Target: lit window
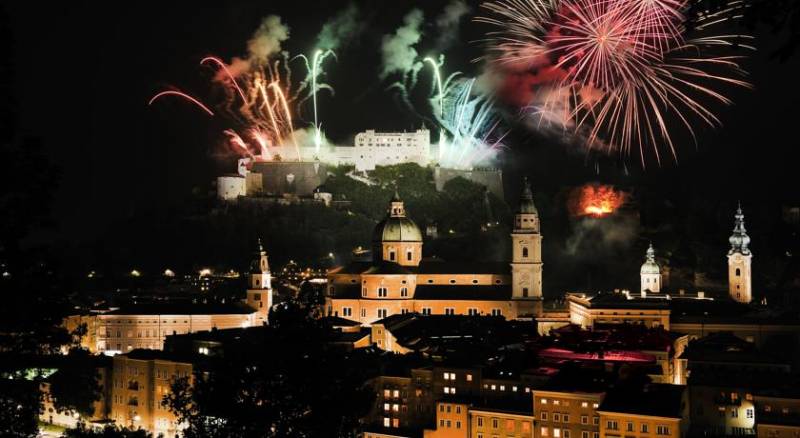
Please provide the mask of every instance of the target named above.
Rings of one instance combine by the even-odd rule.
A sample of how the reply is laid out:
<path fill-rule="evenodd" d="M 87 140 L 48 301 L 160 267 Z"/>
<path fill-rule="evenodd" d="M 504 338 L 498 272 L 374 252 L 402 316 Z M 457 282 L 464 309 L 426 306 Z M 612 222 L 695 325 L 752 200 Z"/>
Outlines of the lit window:
<path fill-rule="evenodd" d="M 390 427 L 390 423 L 391 419 L 388 417 L 384 417 L 383 422 L 384 427 Z"/>
<path fill-rule="evenodd" d="M 549 436 L 549 431 L 547 427 L 542 427 L 541 430 L 541 435 L 542 437 L 546 437 Z"/>
<path fill-rule="evenodd" d="M 384 403 L 384 411 L 389 411 L 390 409 L 390 404 L 388 403 Z"/>
<path fill-rule="evenodd" d="M 586 408 L 588 407 L 588 402 L 585 402 L 585 401 L 581 403 L 581 407 Z"/>
<path fill-rule="evenodd" d="M 473 381 L 472 380 L 472 374 L 467 374 L 466 376 L 466 380 L 469 382 Z"/>
<path fill-rule="evenodd" d="M 399 398 L 400 394 L 399 395 L 399 390 L 395 389 L 394 391 L 393 389 L 393 397 L 395 398 Z"/>
<path fill-rule="evenodd" d="M 553 404 L 557 406 L 560 405 L 560 401 L 559 400 L 555 400 L 554 399 Z"/>
<path fill-rule="evenodd" d="M 548 402 L 548 400 L 544 398 L 541 399 L 541 404 L 547 404 Z"/>

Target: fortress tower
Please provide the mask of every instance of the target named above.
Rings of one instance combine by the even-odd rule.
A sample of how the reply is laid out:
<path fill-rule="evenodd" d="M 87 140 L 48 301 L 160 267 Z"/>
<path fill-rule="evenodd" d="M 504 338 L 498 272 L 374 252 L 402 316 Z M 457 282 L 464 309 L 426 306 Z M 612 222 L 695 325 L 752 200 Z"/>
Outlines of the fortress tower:
<path fill-rule="evenodd" d="M 646 252 L 646 259 L 640 270 L 641 288 L 641 292 L 645 292 L 648 291 L 656 293 L 660 292 L 660 290 L 662 283 L 662 278 L 659 265 L 655 262 L 655 252 L 651 242 Z"/>

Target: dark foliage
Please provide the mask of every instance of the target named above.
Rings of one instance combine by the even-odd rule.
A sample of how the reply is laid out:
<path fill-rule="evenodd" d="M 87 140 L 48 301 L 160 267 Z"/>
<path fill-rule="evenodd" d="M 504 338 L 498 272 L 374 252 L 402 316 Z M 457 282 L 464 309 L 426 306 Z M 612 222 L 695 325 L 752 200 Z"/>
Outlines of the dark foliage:
<path fill-rule="evenodd" d="M 371 357 L 369 353 L 345 351 L 331 348 L 324 342 L 329 333 L 320 322 L 311 317 L 319 304 L 312 290 L 306 290 L 305 297 L 282 304 L 270 316 L 271 326 L 258 343 L 243 342 L 233 348 L 226 347 L 224 357 L 211 360 L 207 367 L 193 373 L 193 385 L 186 379 L 177 381 L 165 402 L 188 426 L 185 437 L 231 437 L 276 436 L 312 437 L 325 436 L 355 436 L 359 420 L 372 404 L 372 393 L 364 386 Z"/>

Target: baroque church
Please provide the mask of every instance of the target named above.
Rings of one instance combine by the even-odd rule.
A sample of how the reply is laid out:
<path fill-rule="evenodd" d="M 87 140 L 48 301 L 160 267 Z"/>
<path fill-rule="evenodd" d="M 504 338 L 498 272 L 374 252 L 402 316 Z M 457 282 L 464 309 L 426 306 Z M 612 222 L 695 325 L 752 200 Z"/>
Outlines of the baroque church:
<path fill-rule="evenodd" d="M 407 217 L 403 202 L 397 194 L 391 199 L 386 218 L 376 225 L 372 241 L 373 261 L 356 261 L 329 271 L 326 295 L 326 309 L 328 314 L 367 324 L 394 315 L 414 312 L 426 315 L 494 315 L 512 319 L 524 316 L 532 316 L 542 299 L 542 268 L 540 223 L 531 188 L 526 178 L 517 211 L 514 216 L 514 227 L 510 237 L 512 241 L 512 258 L 510 262 L 452 262 L 422 259 L 423 238 L 419 227 Z"/>

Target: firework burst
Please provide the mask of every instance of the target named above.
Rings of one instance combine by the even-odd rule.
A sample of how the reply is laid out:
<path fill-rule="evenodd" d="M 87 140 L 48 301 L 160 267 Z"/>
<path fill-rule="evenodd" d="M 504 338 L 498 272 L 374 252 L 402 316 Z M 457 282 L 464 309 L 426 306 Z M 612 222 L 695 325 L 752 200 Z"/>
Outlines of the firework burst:
<path fill-rule="evenodd" d="M 528 72 L 535 76 L 535 96 L 526 109 L 541 123 L 556 120 L 586 137 L 587 147 L 594 149 L 617 150 L 628 153 L 637 148 L 645 166 L 645 149 L 652 150 L 660 164 L 662 147 L 666 146 L 673 158 L 677 160 L 676 150 L 667 123 L 667 119 L 677 119 L 694 138 L 693 119 L 715 126 L 720 122 L 705 104 L 711 101 L 727 104 L 732 102 L 717 88 L 721 85 L 749 86 L 740 78 L 744 73 L 738 64 L 739 57 L 723 57 L 711 55 L 718 48 L 740 46 L 744 36 L 726 35 L 688 39 L 684 12 L 688 7 L 688 0 L 495 0 L 482 5 L 489 14 L 476 20 L 503 28 L 488 34 L 488 59 L 505 69 Z M 720 21 L 720 13 L 700 18 L 695 28 L 705 29 Z"/>

